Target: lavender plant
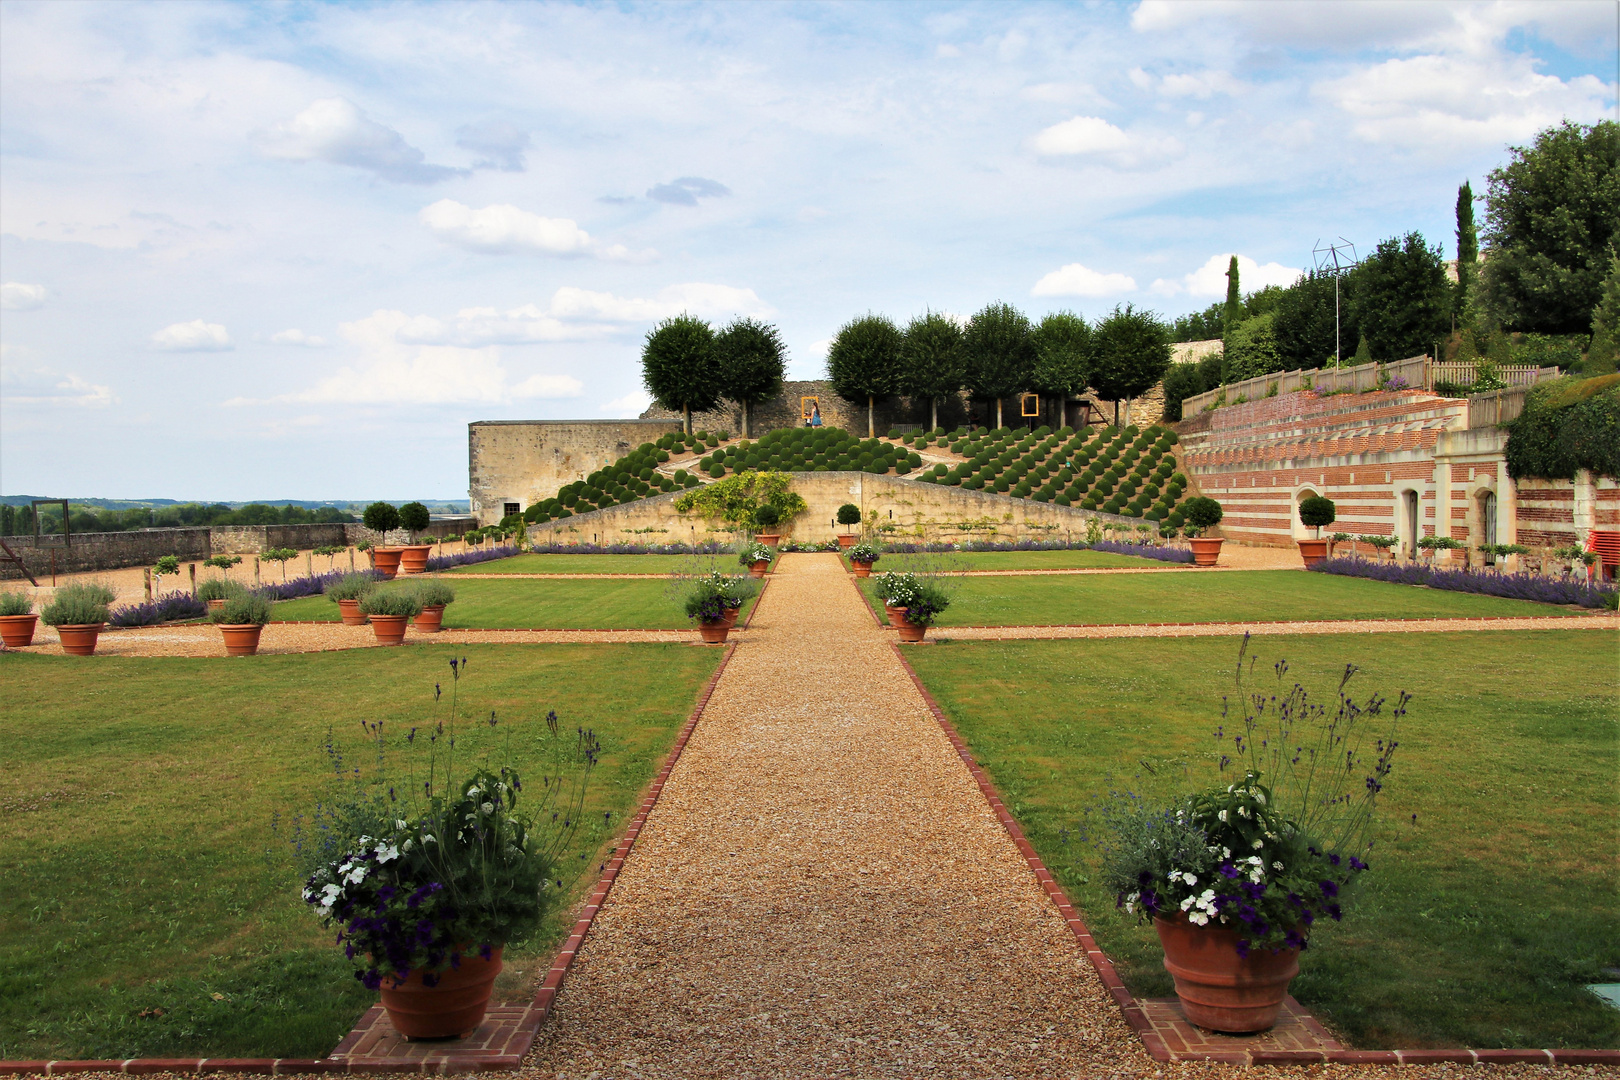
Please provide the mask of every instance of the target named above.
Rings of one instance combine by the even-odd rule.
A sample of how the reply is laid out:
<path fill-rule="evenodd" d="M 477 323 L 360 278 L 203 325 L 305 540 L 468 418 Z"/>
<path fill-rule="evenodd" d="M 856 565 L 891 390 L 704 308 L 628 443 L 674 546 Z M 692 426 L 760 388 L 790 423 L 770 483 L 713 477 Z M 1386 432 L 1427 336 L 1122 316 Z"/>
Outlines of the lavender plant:
<path fill-rule="evenodd" d="M 110 625 L 118 627 L 130 627 L 156 625 L 165 622 L 199 618 L 207 615 L 207 605 L 203 600 L 183 591 L 174 591 L 157 597 L 151 602 L 121 606 L 110 611 L 107 620 Z"/>
<path fill-rule="evenodd" d="M 1545 603 L 1593 608 L 1615 607 L 1615 585 L 1589 581 L 1577 576 L 1562 575 L 1555 577 L 1524 571 L 1509 573 L 1468 569 L 1448 569 L 1416 564 L 1400 564 L 1341 557 L 1324 560 L 1311 569 L 1316 572 L 1353 576 L 1401 584 L 1422 585 L 1443 590 L 1466 592 Z"/>

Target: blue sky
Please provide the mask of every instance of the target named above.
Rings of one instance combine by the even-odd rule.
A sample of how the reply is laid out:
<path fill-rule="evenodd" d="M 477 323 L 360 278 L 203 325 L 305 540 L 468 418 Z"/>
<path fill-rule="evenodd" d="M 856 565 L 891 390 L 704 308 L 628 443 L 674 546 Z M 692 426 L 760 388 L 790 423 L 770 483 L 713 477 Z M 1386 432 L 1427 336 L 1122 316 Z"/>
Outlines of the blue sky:
<path fill-rule="evenodd" d="M 1414 227 L 1452 253 L 1455 189 L 1505 161 L 1505 148 L 1566 117 L 1589 123 L 1615 114 L 1616 6 L 1606 0 L 1567 3 L 711 4 L 41 4 L 4 0 L 0 23 L 0 494 L 243 499 L 464 497 L 469 420 L 633 416 L 643 407 L 638 348 L 657 319 L 686 310 L 720 321 L 744 313 L 776 321 L 790 347 L 790 377 L 819 376 L 826 341 L 849 316 L 874 309 L 903 320 L 930 307 L 965 315 L 994 300 L 1094 316 L 1126 301 L 1173 316 L 1218 299 L 1229 253 L 1243 259 L 1246 287 L 1291 280 L 1318 239 L 1345 235 L 1362 249 Z"/>

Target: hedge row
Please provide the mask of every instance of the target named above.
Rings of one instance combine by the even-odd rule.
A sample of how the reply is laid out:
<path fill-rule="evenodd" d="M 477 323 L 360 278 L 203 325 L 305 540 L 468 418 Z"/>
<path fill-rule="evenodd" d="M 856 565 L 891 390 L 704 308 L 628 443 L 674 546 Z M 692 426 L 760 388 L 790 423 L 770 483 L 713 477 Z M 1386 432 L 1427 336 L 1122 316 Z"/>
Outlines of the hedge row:
<path fill-rule="evenodd" d="M 832 471 L 861 471 L 878 475 L 894 472 L 904 476 L 922 465 L 921 456 L 879 439 L 861 440 L 839 428 L 774 430 L 755 442 L 746 440 L 702 458 L 698 464 L 699 470 L 714 478 L 746 470 L 794 472 Z"/>

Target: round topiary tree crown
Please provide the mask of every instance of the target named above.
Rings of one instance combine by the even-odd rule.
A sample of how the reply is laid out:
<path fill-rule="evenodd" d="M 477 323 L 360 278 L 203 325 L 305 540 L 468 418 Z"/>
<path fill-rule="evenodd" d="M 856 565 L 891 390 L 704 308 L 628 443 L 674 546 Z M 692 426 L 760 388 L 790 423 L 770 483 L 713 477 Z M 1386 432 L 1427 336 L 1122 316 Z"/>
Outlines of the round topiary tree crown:
<path fill-rule="evenodd" d="M 852 525 L 859 524 L 861 520 L 861 511 L 855 504 L 845 503 L 837 509 L 837 522 L 842 525 Z"/>
<path fill-rule="evenodd" d="M 390 503 L 379 501 L 369 505 L 363 513 L 363 523 L 369 529 L 383 534 L 399 528 L 401 524 L 400 511 Z"/>
<path fill-rule="evenodd" d="M 1322 496 L 1317 495 L 1302 500 L 1299 505 L 1299 515 L 1302 523 L 1315 529 L 1319 538 L 1321 528 L 1336 521 L 1336 507 L 1333 501 Z"/>
<path fill-rule="evenodd" d="M 1204 496 L 1197 496 L 1185 501 L 1180 508 L 1185 520 L 1198 529 L 1207 529 L 1219 523 L 1223 516 L 1223 509 L 1218 501 Z"/>

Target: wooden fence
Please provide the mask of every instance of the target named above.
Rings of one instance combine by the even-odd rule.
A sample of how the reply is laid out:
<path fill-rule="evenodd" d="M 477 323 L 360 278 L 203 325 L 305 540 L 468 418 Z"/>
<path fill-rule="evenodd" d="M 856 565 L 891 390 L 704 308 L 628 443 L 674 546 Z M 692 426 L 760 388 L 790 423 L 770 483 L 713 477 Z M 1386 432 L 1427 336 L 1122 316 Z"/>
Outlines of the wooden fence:
<path fill-rule="evenodd" d="M 1212 408 L 1310 389 L 1320 395 L 1347 392 L 1357 393 L 1381 389 L 1419 389 L 1432 391 L 1436 381 L 1470 384 L 1475 378 L 1474 365 L 1466 362 L 1435 362 L 1425 354 L 1387 363 L 1371 363 L 1352 367 L 1303 370 L 1269 374 L 1230 384 L 1184 399 L 1182 406 L 1183 417 L 1190 417 Z M 1512 388 L 1526 387 L 1559 374 L 1556 367 L 1540 368 L 1513 366 L 1499 368 L 1500 377 Z"/>

